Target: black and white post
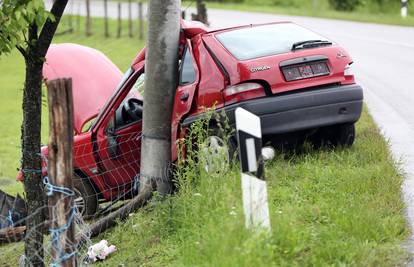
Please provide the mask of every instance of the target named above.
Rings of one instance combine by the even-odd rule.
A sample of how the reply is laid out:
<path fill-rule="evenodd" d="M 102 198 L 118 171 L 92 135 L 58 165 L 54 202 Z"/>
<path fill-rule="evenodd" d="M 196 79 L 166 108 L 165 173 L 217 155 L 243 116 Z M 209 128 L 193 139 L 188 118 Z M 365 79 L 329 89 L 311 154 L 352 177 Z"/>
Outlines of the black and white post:
<path fill-rule="evenodd" d="M 252 113 L 242 108 L 237 108 L 235 112 L 236 124 L 239 148 L 239 152 L 241 167 L 242 190 L 243 198 L 243 206 L 245 217 L 245 224 L 247 228 L 259 228 L 270 229 L 270 223 L 266 181 L 264 181 L 263 169 L 262 146 L 262 139 L 260 118 Z"/>
<path fill-rule="evenodd" d="M 401 15 L 403 18 L 407 17 L 407 1 L 409 0 L 401 0 Z"/>

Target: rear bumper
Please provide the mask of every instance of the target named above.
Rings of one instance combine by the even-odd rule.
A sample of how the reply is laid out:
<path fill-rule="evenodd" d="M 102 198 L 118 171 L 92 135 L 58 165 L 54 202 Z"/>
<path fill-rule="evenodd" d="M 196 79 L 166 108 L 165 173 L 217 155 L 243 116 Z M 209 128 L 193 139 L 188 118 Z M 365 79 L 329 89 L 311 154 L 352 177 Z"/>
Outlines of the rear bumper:
<path fill-rule="evenodd" d="M 343 123 L 352 123 L 357 121 L 360 117 L 362 111 L 363 99 L 363 93 L 362 89 L 359 85 L 355 85 L 337 86 L 333 86 L 299 92 L 293 92 L 288 94 L 256 99 L 230 105 L 216 111 L 220 112 L 224 109 L 232 126 L 235 122 L 234 111 L 239 107 L 243 108 L 255 114 L 261 118 L 262 134 L 267 135 L 279 134 Z M 197 117 L 189 117 L 183 123 L 184 125 L 189 124 L 194 121 Z"/>

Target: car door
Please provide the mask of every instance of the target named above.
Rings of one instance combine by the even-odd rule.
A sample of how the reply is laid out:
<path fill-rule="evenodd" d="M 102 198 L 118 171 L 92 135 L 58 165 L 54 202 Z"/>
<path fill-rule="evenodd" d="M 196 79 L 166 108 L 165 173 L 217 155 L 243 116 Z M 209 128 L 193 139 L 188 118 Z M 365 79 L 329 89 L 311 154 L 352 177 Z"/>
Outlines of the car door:
<path fill-rule="evenodd" d="M 186 46 L 180 63 L 179 76 L 179 82 L 176 93 L 174 103 L 172 118 L 172 160 L 175 160 L 177 157 L 177 150 L 176 143 L 178 131 L 179 124 L 183 117 L 190 112 L 193 102 L 195 93 L 199 79 L 199 74 L 197 65 L 194 56 L 190 40 L 187 40 Z"/>
<path fill-rule="evenodd" d="M 123 89 L 124 93 L 120 94 L 119 99 L 114 105 L 111 110 L 106 121 L 97 132 L 96 143 L 96 149 L 97 153 L 99 170 L 107 188 L 107 192 L 102 192 L 109 198 L 113 198 L 123 193 L 128 193 L 134 185 L 134 179 L 139 174 L 140 166 L 141 133 L 142 131 L 142 97 L 141 92 L 144 82 L 143 66 L 142 69 L 134 73 L 127 81 Z M 134 118 L 128 115 L 125 111 L 125 103 L 131 99 L 140 104 L 141 112 L 138 116 Z"/>

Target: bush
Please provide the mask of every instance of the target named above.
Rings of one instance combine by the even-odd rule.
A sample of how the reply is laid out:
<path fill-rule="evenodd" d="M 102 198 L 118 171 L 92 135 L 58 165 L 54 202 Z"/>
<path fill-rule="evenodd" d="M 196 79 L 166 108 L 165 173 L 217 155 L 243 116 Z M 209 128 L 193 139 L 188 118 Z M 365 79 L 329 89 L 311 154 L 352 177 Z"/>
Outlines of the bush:
<path fill-rule="evenodd" d="M 362 2 L 359 0 L 329 0 L 330 5 L 336 10 L 343 11 L 352 11 Z"/>

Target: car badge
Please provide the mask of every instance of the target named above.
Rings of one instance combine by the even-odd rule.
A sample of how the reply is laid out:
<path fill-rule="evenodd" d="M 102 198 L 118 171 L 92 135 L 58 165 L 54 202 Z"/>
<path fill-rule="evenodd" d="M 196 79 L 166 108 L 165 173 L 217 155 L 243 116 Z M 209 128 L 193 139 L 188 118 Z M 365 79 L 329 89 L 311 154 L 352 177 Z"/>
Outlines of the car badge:
<path fill-rule="evenodd" d="M 336 56 L 337 59 L 344 58 L 348 57 L 343 53 L 341 52 L 338 52 Z"/>
<path fill-rule="evenodd" d="M 258 67 L 252 67 L 250 70 L 251 73 L 253 73 L 261 71 L 269 70 L 270 68 L 270 66 L 260 66 Z"/>

